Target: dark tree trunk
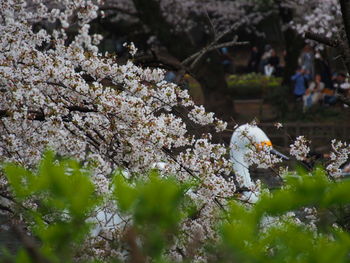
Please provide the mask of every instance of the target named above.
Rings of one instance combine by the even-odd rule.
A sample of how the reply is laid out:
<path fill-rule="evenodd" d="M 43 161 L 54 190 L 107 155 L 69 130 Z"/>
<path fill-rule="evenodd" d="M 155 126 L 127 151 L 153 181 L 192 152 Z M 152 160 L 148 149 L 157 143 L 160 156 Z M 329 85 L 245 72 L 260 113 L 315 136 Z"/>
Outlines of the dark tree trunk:
<path fill-rule="evenodd" d="M 286 50 L 285 61 L 285 67 L 283 75 L 283 84 L 289 84 L 291 81 L 291 77 L 295 72 L 295 71 L 298 66 L 298 59 L 301 51 L 304 45 L 304 41 L 301 37 L 297 35 L 295 31 L 291 29 L 287 29 L 284 33 Z"/>
<path fill-rule="evenodd" d="M 350 47 L 349 49 L 350 43 L 350 0 L 342 0 L 338 1 L 340 2 L 342 16 L 344 27 L 345 32 L 345 36 L 341 37 L 346 40 L 341 46 L 343 55 L 342 56 L 343 60 L 348 72 L 350 73 Z M 343 29 L 339 29 L 340 33 Z"/>
<path fill-rule="evenodd" d="M 286 50 L 285 59 L 285 67 L 283 77 L 283 84 L 288 85 L 291 81 L 291 77 L 294 73 L 298 65 L 298 58 L 302 49 L 304 45 L 304 41 L 302 37 L 300 37 L 293 29 L 289 28 L 283 32 Z M 276 0 L 275 2 L 277 5 L 279 14 L 282 24 L 287 25 L 292 21 L 293 17 L 293 11 L 282 6 L 282 0 Z"/>

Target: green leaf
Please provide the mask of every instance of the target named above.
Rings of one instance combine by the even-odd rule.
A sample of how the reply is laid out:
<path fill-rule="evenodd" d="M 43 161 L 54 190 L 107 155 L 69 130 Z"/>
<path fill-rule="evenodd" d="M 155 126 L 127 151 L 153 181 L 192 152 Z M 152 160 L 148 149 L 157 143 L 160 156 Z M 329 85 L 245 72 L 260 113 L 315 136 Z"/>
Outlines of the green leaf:
<path fill-rule="evenodd" d="M 118 208 L 123 212 L 131 211 L 130 210 L 135 202 L 137 197 L 137 193 L 135 189 L 128 184 L 122 174 L 122 171 L 117 171 L 114 176 L 114 196 L 116 197 Z"/>

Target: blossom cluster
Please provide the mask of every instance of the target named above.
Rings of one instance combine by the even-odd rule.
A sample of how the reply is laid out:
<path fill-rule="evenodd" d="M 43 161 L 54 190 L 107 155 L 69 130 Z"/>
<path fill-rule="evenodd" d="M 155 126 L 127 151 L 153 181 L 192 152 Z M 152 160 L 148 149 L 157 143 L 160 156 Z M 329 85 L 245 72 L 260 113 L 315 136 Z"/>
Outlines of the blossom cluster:
<path fill-rule="evenodd" d="M 341 12 L 339 2 L 336 0 L 287 0 L 284 4 L 286 7 L 291 8 L 295 12 L 293 20 L 290 25 L 293 28 L 300 34 L 303 35 L 307 32 L 311 32 L 317 34 L 319 34 L 328 38 L 333 38 L 338 37 L 337 32 L 339 32 L 339 29 L 342 22 L 341 19 Z M 317 48 L 322 48 L 324 47 L 320 44 L 310 40 L 306 40 L 311 44 L 316 45 Z"/>
<path fill-rule="evenodd" d="M 265 146 L 264 144 L 264 146 L 253 149 L 254 150 L 248 152 L 245 157 L 246 157 L 247 163 L 250 165 L 256 164 L 259 168 L 269 168 L 273 167 L 278 163 L 279 163 L 283 160 L 275 155 L 271 154 L 271 147 L 269 146 Z"/>
<path fill-rule="evenodd" d="M 336 140 L 332 140 L 331 145 L 333 150 L 330 155 L 331 162 L 326 168 L 329 173 L 332 177 L 338 178 L 342 176 L 342 170 L 340 169 L 341 165 L 342 165 L 347 161 L 350 154 L 350 145 L 345 142 L 338 141 Z"/>
<path fill-rule="evenodd" d="M 290 146 L 290 153 L 291 155 L 296 157 L 296 159 L 302 161 L 306 159 L 309 152 L 310 152 L 309 141 L 303 136 L 298 136 L 294 142 Z"/>
<path fill-rule="evenodd" d="M 282 159 L 273 154 L 271 154 L 272 144 L 268 138 L 265 134 L 260 134 L 259 127 L 258 129 L 257 124 L 254 120 L 253 122 L 245 126 L 245 128 L 239 131 L 240 135 L 239 136 L 246 145 L 246 150 L 244 154 L 244 162 L 249 166 L 256 164 L 259 168 L 269 168 L 274 167 L 277 163 L 281 163 Z"/>

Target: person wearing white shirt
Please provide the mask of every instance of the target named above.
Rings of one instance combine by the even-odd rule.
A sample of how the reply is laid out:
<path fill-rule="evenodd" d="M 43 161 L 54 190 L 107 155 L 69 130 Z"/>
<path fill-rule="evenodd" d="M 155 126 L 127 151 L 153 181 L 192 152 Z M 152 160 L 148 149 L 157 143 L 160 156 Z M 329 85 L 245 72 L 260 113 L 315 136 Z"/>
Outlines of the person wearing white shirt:
<path fill-rule="evenodd" d="M 321 76 L 318 74 L 317 74 L 314 81 L 310 83 L 310 84 L 306 91 L 304 96 L 303 97 L 303 110 L 305 111 L 312 106 L 322 101 L 324 96 L 323 92 L 322 92 L 325 86 L 325 85 L 321 80 Z"/>

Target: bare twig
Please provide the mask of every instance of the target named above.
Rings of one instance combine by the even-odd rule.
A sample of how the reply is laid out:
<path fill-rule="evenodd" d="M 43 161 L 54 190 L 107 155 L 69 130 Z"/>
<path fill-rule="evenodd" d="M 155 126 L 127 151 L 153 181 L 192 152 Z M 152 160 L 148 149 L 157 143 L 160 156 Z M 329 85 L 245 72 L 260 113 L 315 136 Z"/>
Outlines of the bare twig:
<path fill-rule="evenodd" d="M 205 9 L 205 13 L 208 20 L 211 26 L 213 32 L 214 40 L 215 38 L 217 34 L 217 33 L 210 17 L 209 16 L 207 9 Z"/>
<path fill-rule="evenodd" d="M 185 65 L 191 63 L 189 62 L 193 61 L 190 66 L 190 69 L 194 69 L 194 68 L 201 58 L 207 53 L 213 50 L 214 50 L 225 47 L 233 46 L 246 45 L 250 43 L 248 42 L 237 42 L 238 37 L 236 35 L 232 41 L 231 41 L 220 44 L 217 44 L 218 40 L 219 39 L 216 39 L 211 43 L 202 49 L 184 60 L 181 64 Z"/>
<path fill-rule="evenodd" d="M 177 160 L 173 154 L 172 155 L 171 151 L 164 147 L 162 147 L 162 151 L 168 156 L 183 169 L 194 178 L 200 181 L 202 180 L 192 172 L 194 171 L 192 171 L 187 167 L 186 167 L 179 162 Z"/>
<path fill-rule="evenodd" d="M 220 33 L 219 35 L 215 36 L 214 40 L 206 46 L 188 57 L 181 62 L 171 58 L 158 54 L 155 50 L 151 50 L 152 55 L 142 56 L 134 59 L 134 62 L 138 63 L 159 64 L 182 73 L 186 72 L 194 76 L 193 71 L 195 67 L 203 56 L 207 53 L 214 50 L 224 47 L 246 45 L 250 42 L 237 42 L 237 36 L 235 36 L 233 40 L 219 44 L 218 43 L 224 36 L 231 32 L 238 27 L 237 23 L 233 25 L 226 31 Z"/>

